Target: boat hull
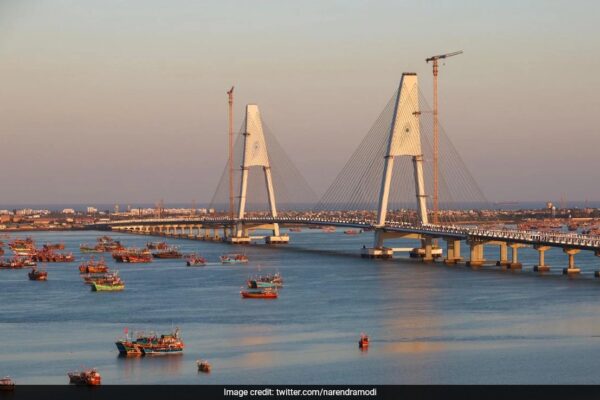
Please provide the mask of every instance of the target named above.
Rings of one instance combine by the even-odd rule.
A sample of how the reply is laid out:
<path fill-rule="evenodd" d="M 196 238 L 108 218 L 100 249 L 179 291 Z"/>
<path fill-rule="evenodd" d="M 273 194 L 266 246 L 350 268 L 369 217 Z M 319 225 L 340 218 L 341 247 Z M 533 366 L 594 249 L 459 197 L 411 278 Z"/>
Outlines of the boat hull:
<path fill-rule="evenodd" d="M 266 293 L 260 293 L 262 292 L 255 293 L 242 291 L 241 294 L 242 298 L 257 299 L 275 299 L 279 296 L 276 292 Z"/>
<path fill-rule="evenodd" d="M 125 284 L 113 285 L 100 284 L 93 282 L 92 285 L 91 290 L 96 292 L 105 291 L 113 292 L 116 291 L 123 291 L 125 287 Z"/>

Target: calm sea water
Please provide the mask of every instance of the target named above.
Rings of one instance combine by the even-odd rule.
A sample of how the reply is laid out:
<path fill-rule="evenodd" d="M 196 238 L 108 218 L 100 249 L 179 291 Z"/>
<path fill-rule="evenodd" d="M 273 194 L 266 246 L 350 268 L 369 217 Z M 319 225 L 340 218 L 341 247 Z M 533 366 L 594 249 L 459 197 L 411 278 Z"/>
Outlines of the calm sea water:
<path fill-rule="evenodd" d="M 530 271 L 538 256 L 532 249 L 522 249 L 519 256 L 525 264 L 523 272 L 505 272 L 491 266 L 475 271 L 465 267 L 423 263 L 407 259 L 367 260 L 357 256 L 362 244 L 370 245 L 373 235 L 366 233 L 356 236 L 308 230 L 291 234 L 292 244 L 284 247 L 249 246 L 236 248 L 226 244 L 167 239 L 185 252 L 199 252 L 214 263 L 205 267 L 190 268 L 181 260 L 157 260 L 150 264 L 117 264 L 108 260 L 126 282 L 126 290 L 119 293 L 95 293 L 82 283 L 76 263 L 48 265 L 48 282 L 29 282 L 25 270 L 0 270 L 0 376 L 9 375 L 19 384 L 67 384 L 66 371 L 87 367 L 98 367 L 106 384 L 223 384 L 362 383 L 367 384 L 422 383 L 600 383 L 600 305 L 600 281 L 592 277 L 593 271 L 600 268 L 600 259 L 582 252 L 575 258 L 584 273 L 573 280 L 559 275 L 568 260 L 558 249 L 547 252 L 546 260 L 555 270 L 543 277 Z M 186 345 L 184 355 L 150 358 L 119 358 L 114 342 L 126 329 L 168 331 L 179 326 Z M 238 293 L 249 275 L 257 273 L 280 272 L 286 281 L 278 300 L 243 300 Z M 79 243 L 93 243 L 100 232 L 31 233 L 39 245 L 48 242 L 62 242 L 81 259 Z M 249 265 L 222 266 L 216 262 L 220 253 L 243 250 L 250 258 Z M 143 246 L 151 237 L 111 234 L 128 246 Z M 212 374 L 197 374 L 195 359 L 206 358 L 214 365 Z M 369 351 L 359 352 L 356 341 L 363 330 L 373 338 Z M 487 259 L 497 258 L 497 250 L 486 250 Z M 394 244 L 403 248 L 412 242 L 406 241 Z"/>

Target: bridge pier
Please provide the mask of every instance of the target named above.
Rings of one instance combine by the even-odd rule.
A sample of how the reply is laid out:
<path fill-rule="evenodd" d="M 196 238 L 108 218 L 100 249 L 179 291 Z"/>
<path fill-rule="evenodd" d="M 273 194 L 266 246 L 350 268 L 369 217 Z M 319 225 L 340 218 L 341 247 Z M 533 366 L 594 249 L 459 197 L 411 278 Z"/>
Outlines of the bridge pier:
<path fill-rule="evenodd" d="M 469 241 L 470 249 L 470 258 L 468 262 L 467 260 L 466 266 L 477 268 L 481 267 L 485 261 L 484 254 L 484 242 L 473 240 Z"/>
<path fill-rule="evenodd" d="M 521 269 L 522 267 L 522 263 L 518 261 L 518 249 L 524 245 L 517 243 L 511 243 L 507 245 L 511 248 L 511 262 L 506 266 L 510 269 Z"/>
<path fill-rule="evenodd" d="M 533 248 L 537 250 L 539 254 L 539 258 L 538 265 L 534 266 L 534 271 L 539 272 L 545 272 L 550 271 L 550 266 L 546 265 L 545 262 L 545 251 L 549 250 L 551 246 L 547 246 L 537 245 Z"/>
<path fill-rule="evenodd" d="M 271 235 L 273 236 L 267 236 L 265 239 L 265 243 L 268 244 L 285 244 L 289 243 L 289 236 L 287 235 L 281 235 L 277 236 Z"/>
<path fill-rule="evenodd" d="M 434 258 L 432 250 L 433 244 L 433 239 L 430 237 L 426 236 L 423 241 L 422 245 L 424 250 L 424 257 L 421 259 L 425 262 L 433 262 Z"/>
<path fill-rule="evenodd" d="M 447 245 L 447 252 L 445 260 L 444 258 L 444 263 L 450 265 L 455 264 L 458 262 L 462 261 L 460 250 L 460 240 L 452 238 L 447 238 L 443 240 L 445 240 Z"/>
<path fill-rule="evenodd" d="M 500 255 L 499 259 L 496 263 L 497 266 L 509 266 L 508 255 L 508 247 L 506 243 L 505 242 L 501 242 L 500 244 L 499 242 L 499 251 Z"/>
<path fill-rule="evenodd" d="M 600 278 L 600 271 L 596 271 L 595 270 L 594 275 L 596 278 Z M 600 250 L 596 250 L 594 253 L 595 256 L 600 257 Z"/>
<path fill-rule="evenodd" d="M 361 250 L 361 257 L 366 258 L 374 258 L 389 259 L 393 257 L 393 251 L 391 248 L 383 247 L 374 247 L 368 248 L 363 246 Z"/>
<path fill-rule="evenodd" d="M 579 253 L 580 251 L 579 249 L 567 248 L 563 248 L 563 252 L 567 254 L 569 258 L 568 261 L 568 267 L 563 269 L 563 275 L 574 275 L 579 274 L 581 270 L 575 266 L 574 258 L 575 254 Z"/>

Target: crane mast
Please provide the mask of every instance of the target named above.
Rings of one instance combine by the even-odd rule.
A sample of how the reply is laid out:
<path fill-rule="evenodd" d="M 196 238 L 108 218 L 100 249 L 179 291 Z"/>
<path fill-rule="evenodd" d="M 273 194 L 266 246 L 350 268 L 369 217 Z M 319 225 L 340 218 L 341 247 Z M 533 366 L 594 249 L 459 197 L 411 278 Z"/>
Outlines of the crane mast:
<path fill-rule="evenodd" d="M 438 101 L 438 60 L 461 54 L 464 52 L 462 50 L 456 52 L 433 56 L 426 59 L 426 63 L 432 62 L 433 70 L 433 224 L 439 224 L 439 142 Z"/>

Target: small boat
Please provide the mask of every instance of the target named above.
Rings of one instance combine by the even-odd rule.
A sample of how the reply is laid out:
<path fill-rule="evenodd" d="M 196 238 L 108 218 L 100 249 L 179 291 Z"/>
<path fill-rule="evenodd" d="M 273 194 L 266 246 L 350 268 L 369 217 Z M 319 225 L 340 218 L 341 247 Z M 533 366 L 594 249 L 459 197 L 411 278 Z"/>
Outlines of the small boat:
<path fill-rule="evenodd" d="M 164 259 L 177 259 L 182 258 L 183 255 L 175 248 L 173 247 L 166 249 L 162 250 L 152 253 L 153 258 Z"/>
<path fill-rule="evenodd" d="M 92 369 L 88 370 L 71 372 L 68 371 L 69 383 L 78 385 L 97 386 L 101 384 L 101 377 L 96 369 Z"/>
<path fill-rule="evenodd" d="M 276 299 L 278 296 L 278 291 L 272 288 L 264 288 L 264 289 L 253 291 L 241 291 L 240 293 L 243 299 L 244 298 L 251 298 L 272 299 Z"/>
<path fill-rule="evenodd" d="M 351 235 L 356 235 L 362 233 L 359 230 L 351 229 L 347 230 L 346 231 L 345 229 L 344 234 Z"/>
<path fill-rule="evenodd" d="M 90 284 L 94 283 L 103 284 L 109 284 L 120 279 L 118 275 L 118 270 L 113 272 L 104 273 L 96 274 L 88 274 L 82 275 L 82 279 L 83 279 L 85 284 Z"/>
<path fill-rule="evenodd" d="M 159 355 L 182 354 L 183 350 L 185 346 L 179 335 L 179 328 L 176 328 L 175 331 L 170 334 L 161 335 L 159 339 L 155 337 L 145 343 L 139 343 L 144 355 Z"/>
<path fill-rule="evenodd" d="M 152 250 L 164 250 L 168 248 L 168 244 L 165 242 L 149 242 L 146 244 L 146 248 Z"/>
<path fill-rule="evenodd" d="M 152 255 L 148 249 L 143 249 L 130 248 L 114 251 L 112 254 L 113 259 L 117 262 L 130 263 L 147 263 L 152 262 Z"/>
<path fill-rule="evenodd" d="M 85 244 L 81 244 L 80 247 L 80 251 L 83 253 L 100 253 L 104 252 L 103 249 L 100 248 L 96 246 L 92 246 Z"/>
<path fill-rule="evenodd" d="M 24 260 L 23 261 L 23 265 L 26 267 L 33 267 L 37 266 L 37 262 L 36 262 L 31 259 L 26 259 Z"/>
<path fill-rule="evenodd" d="M 115 343 L 121 355 L 158 355 L 181 354 L 185 346 L 179 335 L 179 328 L 177 328 L 171 334 L 164 334 L 159 337 L 155 335 L 148 336 L 143 334 L 138 335 L 136 339 L 134 339 L 128 336 L 125 338 L 116 342 Z"/>
<path fill-rule="evenodd" d="M 29 279 L 35 281 L 46 281 L 47 279 L 47 275 L 48 275 L 47 271 L 41 271 L 34 267 L 28 274 Z"/>
<path fill-rule="evenodd" d="M 220 258 L 221 263 L 225 264 L 246 263 L 248 262 L 248 258 L 246 255 L 242 254 L 232 253 L 233 254 L 229 254 L 221 255 Z"/>
<path fill-rule="evenodd" d="M 103 291 L 122 291 L 125 289 L 125 285 L 123 281 L 121 279 L 117 279 L 112 281 L 104 283 L 100 283 L 94 282 L 91 283 L 91 290 L 94 291 L 98 292 Z"/>
<path fill-rule="evenodd" d="M 51 244 L 48 243 L 43 245 L 43 249 L 46 250 L 64 250 L 65 248 L 65 247 L 64 243 L 52 244 Z"/>
<path fill-rule="evenodd" d="M 196 362 L 198 369 L 199 372 L 210 373 L 211 369 L 212 368 L 210 363 L 208 361 L 204 360 L 197 360 Z"/>
<path fill-rule="evenodd" d="M 280 285 L 276 283 L 272 282 L 265 282 L 257 280 L 253 280 L 251 279 L 247 281 L 247 284 L 248 288 L 252 289 L 263 288 L 276 288 L 280 287 Z"/>
<path fill-rule="evenodd" d="M 7 376 L 1 379 L 0 380 L 0 391 L 10 391 L 14 390 L 15 386 L 15 382 L 9 377 Z"/>
<path fill-rule="evenodd" d="M 336 232 L 336 228 L 331 226 L 328 226 L 321 228 L 322 231 L 327 233 L 331 233 Z"/>
<path fill-rule="evenodd" d="M 250 278 L 247 282 L 248 288 L 254 289 L 261 288 L 278 288 L 283 287 L 283 279 L 279 273 L 275 273 L 274 275 L 270 275 L 254 277 Z"/>
<path fill-rule="evenodd" d="M 186 265 L 189 266 L 205 266 L 206 264 L 206 259 L 203 257 L 195 254 L 190 256 L 186 257 Z"/>
<path fill-rule="evenodd" d="M 360 349 L 364 349 L 368 348 L 369 344 L 369 337 L 365 334 L 361 334 L 358 344 Z"/>
<path fill-rule="evenodd" d="M 100 259 L 97 263 L 92 257 L 89 261 L 82 263 L 79 267 L 80 274 L 84 274 L 105 273 L 109 271 L 108 267 L 105 263 L 103 259 Z"/>

